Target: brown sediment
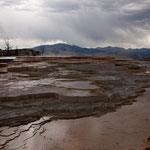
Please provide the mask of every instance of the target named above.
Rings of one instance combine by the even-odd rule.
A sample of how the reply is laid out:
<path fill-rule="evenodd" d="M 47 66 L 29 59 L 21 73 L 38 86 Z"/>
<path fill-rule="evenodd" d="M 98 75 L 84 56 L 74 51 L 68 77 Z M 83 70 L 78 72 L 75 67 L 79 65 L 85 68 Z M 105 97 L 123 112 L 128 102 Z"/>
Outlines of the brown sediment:
<path fill-rule="evenodd" d="M 32 150 L 34 149 L 41 150 L 42 148 L 46 150 L 49 149 L 53 149 L 58 150 L 62 149 L 69 150 L 81 150 L 85 149 L 92 150 L 112 150 L 116 149 L 123 150 L 131 150 L 129 149 L 138 150 L 149 150 L 149 139 L 150 127 L 149 110 L 150 102 L 149 103 L 150 90 L 149 89 L 141 96 L 135 99 L 138 101 L 132 105 L 123 107 L 115 112 L 106 114 L 101 117 L 91 117 L 91 116 L 84 118 L 76 119 L 77 116 L 71 117 L 61 117 L 52 116 L 45 118 L 41 118 L 40 120 L 27 125 L 11 128 L 1 128 L 0 139 L 0 149 L 19 149 Z"/>
<path fill-rule="evenodd" d="M 80 57 L 65 57 L 61 58 L 49 57 L 19 57 L 12 62 L 5 64 L 1 64 L 1 70 L 5 69 L 5 74 L 1 71 L 0 78 L 0 122 L 0 126 L 13 126 L 24 125 L 37 120 L 42 117 L 51 115 L 60 118 L 78 118 L 88 116 L 100 116 L 103 114 L 114 111 L 123 105 L 132 104 L 135 98 L 143 93 L 145 88 L 150 86 L 150 76 L 145 72 L 150 70 L 149 66 L 149 62 L 144 61 L 124 60 L 116 60 L 113 58 Z"/>

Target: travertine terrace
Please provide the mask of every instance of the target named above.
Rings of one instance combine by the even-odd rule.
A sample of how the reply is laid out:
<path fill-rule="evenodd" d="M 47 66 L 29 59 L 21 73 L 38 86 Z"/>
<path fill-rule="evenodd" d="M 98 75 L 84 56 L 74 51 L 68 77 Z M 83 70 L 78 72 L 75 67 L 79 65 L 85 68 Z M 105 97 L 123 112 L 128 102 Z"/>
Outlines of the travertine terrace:
<path fill-rule="evenodd" d="M 87 116 L 99 116 L 108 112 L 114 111 L 121 106 L 125 104 L 132 104 L 134 98 L 141 94 L 144 90 L 144 88 L 149 87 L 150 83 L 149 69 L 149 61 L 122 60 L 111 58 L 100 58 L 84 57 L 64 58 L 42 57 L 19 57 L 8 63 L 0 63 L 0 104 L 0 126 L 17 126 L 29 123 L 37 120 L 44 116 L 53 116 L 57 119 L 70 118 L 77 118 Z"/>
<path fill-rule="evenodd" d="M 150 68 L 149 61 L 123 60 L 111 58 L 75 57 L 63 57 L 59 58 L 49 57 L 17 57 L 14 61 L 1 59 L 0 64 L 0 128 L 1 126 L 0 135 L 0 149 L 5 149 L 12 141 L 17 142 L 16 139 L 20 137 L 23 133 L 28 132 L 33 128 L 33 135 L 23 141 L 26 141 L 36 135 L 39 130 L 39 135 L 46 131 L 44 128 L 40 130 L 42 126 L 55 120 L 64 119 L 75 119 L 90 116 L 100 117 L 104 114 L 115 111 L 122 106 L 132 104 L 135 100 L 135 98 L 142 94 L 145 90 L 145 88 L 150 87 Z M 23 147 L 28 143 L 24 142 Z M 23 127 L 23 130 L 18 128 Z M 16 146 L 13 143 L 12 146 Z"/>

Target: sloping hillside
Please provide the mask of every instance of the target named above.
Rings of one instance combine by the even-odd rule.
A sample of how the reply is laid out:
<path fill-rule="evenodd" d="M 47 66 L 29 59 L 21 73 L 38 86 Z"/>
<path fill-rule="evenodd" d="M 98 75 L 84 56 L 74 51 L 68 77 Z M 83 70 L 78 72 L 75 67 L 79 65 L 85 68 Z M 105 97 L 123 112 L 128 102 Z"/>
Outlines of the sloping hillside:
<path fill-rule="evenodd" d="M 83 48 L 78 46 L 65 44 L 56 44 L 52 45 L 44 45 L 38 46 L 33 48 L 33 50 L 40 51 L 45 55 L 56 56 L 106 56 L 122 58 L 126 58 L 139 59 L 144 58 L 150 56 L 150 49 L 145 48 L 139 49 L 126 49 L 119 47 L 106 47 L 88 48 Z"/>

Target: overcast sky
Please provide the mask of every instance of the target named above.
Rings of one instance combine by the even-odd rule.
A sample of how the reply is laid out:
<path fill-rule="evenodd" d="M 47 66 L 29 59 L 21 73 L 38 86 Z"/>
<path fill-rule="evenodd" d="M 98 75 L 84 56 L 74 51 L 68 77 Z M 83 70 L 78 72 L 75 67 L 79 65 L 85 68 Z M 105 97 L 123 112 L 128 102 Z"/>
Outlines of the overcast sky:
<path fill-rule="evenodd" d="M 150 47 L 150 0 L 0 0 L 0 48 L 4 48 L 4 39 L 9 38 L 11 44 L 15 49 L 16 45 L 18 48 L 25 47 L 33 47 L 42 44 L 51 44 L 61 42 L 78 45 L 83 47 L 112 46 L 121 46 L 126 48 L 131 47 L 133 48 L 138 47 Z"/>

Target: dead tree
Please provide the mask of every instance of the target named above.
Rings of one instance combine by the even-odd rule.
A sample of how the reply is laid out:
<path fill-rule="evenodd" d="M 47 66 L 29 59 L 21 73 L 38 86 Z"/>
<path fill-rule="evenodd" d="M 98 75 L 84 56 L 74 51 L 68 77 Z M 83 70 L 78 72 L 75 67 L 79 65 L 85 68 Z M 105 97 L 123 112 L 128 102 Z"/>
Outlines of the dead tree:
<path fill-rule="evenodd" d="M 7 53 L 8 56 L 9 54 L 9 53 L 12 48 L 10 45 L 9 39 L 6 39 L 4 40 L 5 44 L 5 49 Z"/>

